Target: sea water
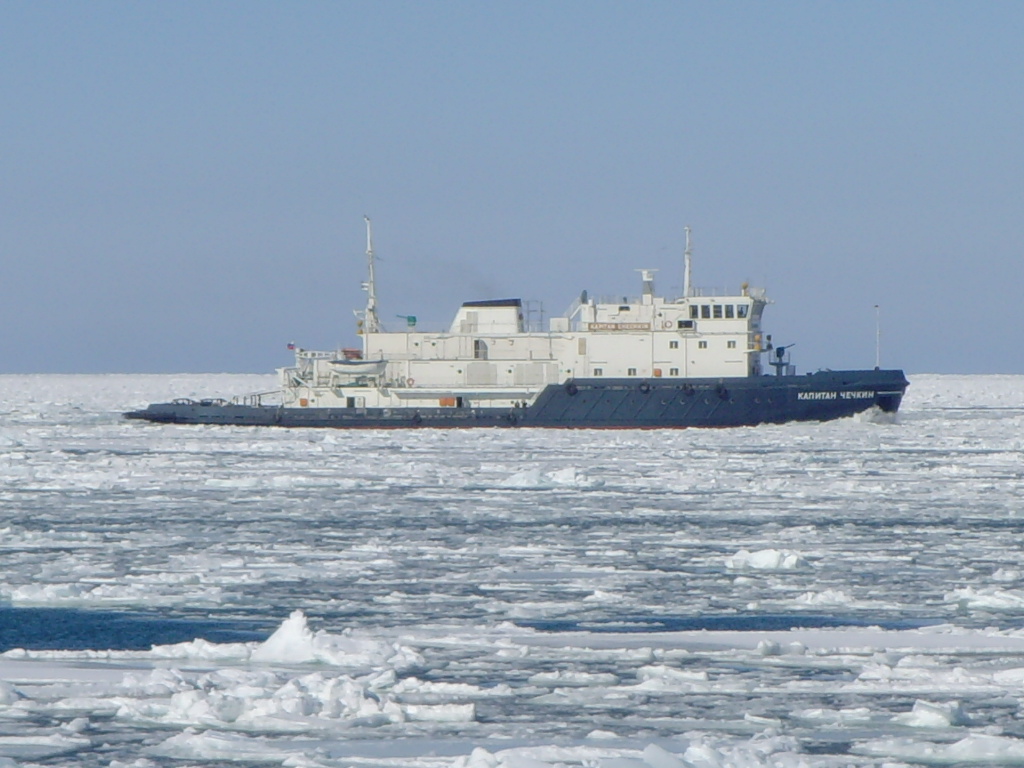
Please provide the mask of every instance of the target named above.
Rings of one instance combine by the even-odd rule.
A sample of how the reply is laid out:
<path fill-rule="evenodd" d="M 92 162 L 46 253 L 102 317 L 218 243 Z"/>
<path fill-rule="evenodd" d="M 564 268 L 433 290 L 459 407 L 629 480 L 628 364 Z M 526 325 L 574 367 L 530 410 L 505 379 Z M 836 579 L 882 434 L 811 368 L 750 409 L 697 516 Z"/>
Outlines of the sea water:
<path fill-rule="evenodd" d="M 371 766 L 484 768 L 1024 764 L 1024 730 L 1019 710 L 1024 691 L 1024 376 L 914 376 L 898 417 L 733 429 L 672 431 L 508 430 L 335 431 L 159 425 L 122 420 L 121 411 L 180 396 L 215 397 L 269 388 L 268 377 L 223 375 L 0 377 L 0 765 L 175 766 L 198 765 Z"/>

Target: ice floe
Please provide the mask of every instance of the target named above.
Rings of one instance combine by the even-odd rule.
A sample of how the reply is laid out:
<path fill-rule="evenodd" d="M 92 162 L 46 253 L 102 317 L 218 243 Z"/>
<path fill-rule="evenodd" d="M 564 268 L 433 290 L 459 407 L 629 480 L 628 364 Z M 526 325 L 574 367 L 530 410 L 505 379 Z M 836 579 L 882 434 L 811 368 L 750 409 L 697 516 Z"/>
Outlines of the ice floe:
<path fill-rule="evenodd" d="M 792 551 L 771 549 L 760 550 L 752 552 L 745 549 L 741 549 L 733 555 L 725 559 L 725 564 L 728 569 L 740 571 L 744 570 L 767 571 L 787 571 L 806 568 L 808 564 L 800 554 Z"/>

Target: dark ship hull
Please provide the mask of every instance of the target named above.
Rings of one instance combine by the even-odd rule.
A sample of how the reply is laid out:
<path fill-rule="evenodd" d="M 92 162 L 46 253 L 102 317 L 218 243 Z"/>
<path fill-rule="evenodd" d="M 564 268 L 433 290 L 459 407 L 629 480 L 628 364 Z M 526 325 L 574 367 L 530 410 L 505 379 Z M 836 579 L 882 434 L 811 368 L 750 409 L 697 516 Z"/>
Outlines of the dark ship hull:
<path fill-rule="evenodd" d="M 355 428 L 461 428 L 486 427 L 595 428 L 643 428 L 732 427 L 795 421 L 823 421 L 846 417 L 874 408 L 887 413 L 896 413 L 908 382 L 901 370 L 857 370 L 853 371 L 824 371 L 802 376 L 770 376 L 716 379 L 683 379 L 587 378 L 546 387 L 530 406 L 506 409 L 473 407 L 332 408 L 232 404 L 221 401 L 182 401 L 150 405 L 144 410 L 125 413 L 126 418 L 165 423 L 252 426 Z"/>

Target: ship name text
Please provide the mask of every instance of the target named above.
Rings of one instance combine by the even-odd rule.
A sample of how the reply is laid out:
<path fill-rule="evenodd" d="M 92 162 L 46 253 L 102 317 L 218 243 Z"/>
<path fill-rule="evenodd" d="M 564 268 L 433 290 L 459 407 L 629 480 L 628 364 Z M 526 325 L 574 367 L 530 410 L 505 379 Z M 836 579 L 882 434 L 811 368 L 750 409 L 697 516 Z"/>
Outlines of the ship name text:
<path fill-rule="evenodd" d="M 876 393 L 873 391 L 820 391 L 816 392 L 798 392 L 798 400 L 824 400 L 847 399 L 870 399 L 874 398 Z"/>
<path fill-rule="evenodd" d="M 592 322 L 587 324 L 590 331 L 647 331 L 651 330 L 651 324 L 642 322 L 624 322 L 620 323 L 614 322 Z"/>

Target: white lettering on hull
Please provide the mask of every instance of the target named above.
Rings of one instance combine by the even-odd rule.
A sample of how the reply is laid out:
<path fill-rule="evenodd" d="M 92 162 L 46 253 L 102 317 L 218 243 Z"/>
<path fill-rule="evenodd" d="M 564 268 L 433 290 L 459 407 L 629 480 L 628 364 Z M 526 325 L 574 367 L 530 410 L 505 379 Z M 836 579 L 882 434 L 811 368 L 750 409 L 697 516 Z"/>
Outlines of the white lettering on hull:
<path fill-rule="evenodd" d="M 877 394 L 873 391 L 843 391 L 839 392 L 831 391 L 822 391 L 818 392 L 802 392 L 798 393 L 798 400 L 821 400 L 850 399 L 873 399 Z"/>

